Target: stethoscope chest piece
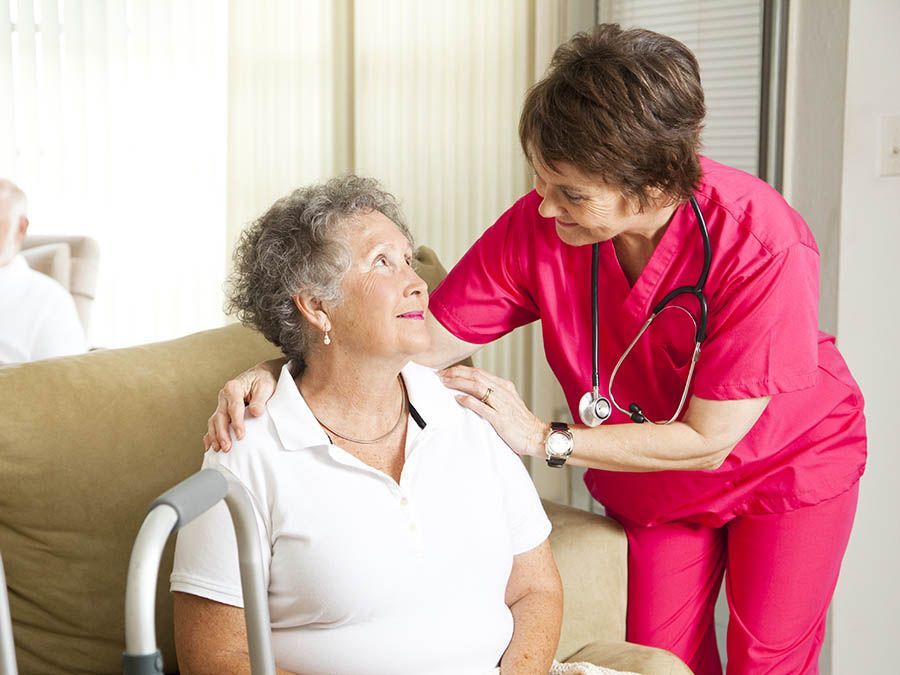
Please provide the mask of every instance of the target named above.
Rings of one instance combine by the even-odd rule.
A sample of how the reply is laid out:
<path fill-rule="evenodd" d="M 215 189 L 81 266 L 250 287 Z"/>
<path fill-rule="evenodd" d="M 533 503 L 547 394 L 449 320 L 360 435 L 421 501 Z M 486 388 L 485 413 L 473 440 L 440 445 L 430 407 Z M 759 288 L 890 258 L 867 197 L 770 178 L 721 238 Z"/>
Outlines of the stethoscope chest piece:
<path fill-rule="evenodd" d="M 582 396 L 579 402 L 579 413 L 582 423 L 589 427 L 597 427 L 610 417 L 612 409 L 609 400 L 595 392 L 589 391 Z"/>

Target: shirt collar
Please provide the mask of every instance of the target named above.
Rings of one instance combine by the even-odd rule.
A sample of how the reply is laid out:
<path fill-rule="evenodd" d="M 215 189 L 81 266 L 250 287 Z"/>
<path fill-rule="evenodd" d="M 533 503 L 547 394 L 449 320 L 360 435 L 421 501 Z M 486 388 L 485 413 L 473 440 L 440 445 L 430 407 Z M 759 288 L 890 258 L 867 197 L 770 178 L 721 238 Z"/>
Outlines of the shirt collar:
<path fill-rule="evenodd" d="M 287 452 L 331 444 L 328 436 L 317 420 L 297 387 L 291 372 L 291 362 L 282 368 L 273 396 L 267 404 L 267 411 L 272 420 L 282 445 Z M 444 387 L 433 369 L 410 362 L 401 371 L 410 401 L 424 420 L 430 430 L 438 426 L 448 417 L 449 412 L 458 406 L 451 391 Z"/>

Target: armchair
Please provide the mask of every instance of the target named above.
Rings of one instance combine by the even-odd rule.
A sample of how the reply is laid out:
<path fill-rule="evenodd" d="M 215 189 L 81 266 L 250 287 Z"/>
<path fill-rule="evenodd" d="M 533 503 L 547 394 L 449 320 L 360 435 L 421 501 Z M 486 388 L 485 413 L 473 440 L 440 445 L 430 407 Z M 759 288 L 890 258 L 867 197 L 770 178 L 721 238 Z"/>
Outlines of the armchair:
<path fill-rule="evenodd" d="M 53 278 L 72 294 L 83 329 L 88 334 L 91 307 L 96 294 L 99 259 L 99 247 L 97 242 L 89 237 L 32 235 L 26 237 L 21 252 L 31 268 Z"/>

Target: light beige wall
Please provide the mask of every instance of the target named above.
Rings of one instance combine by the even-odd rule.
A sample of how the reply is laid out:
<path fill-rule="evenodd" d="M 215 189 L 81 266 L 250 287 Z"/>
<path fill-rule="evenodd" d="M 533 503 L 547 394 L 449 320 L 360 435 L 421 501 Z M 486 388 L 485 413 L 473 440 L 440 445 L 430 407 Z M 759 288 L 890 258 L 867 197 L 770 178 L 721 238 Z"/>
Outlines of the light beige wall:
<path fill-rule="evenodd" d="M 813 231 L 821 252 L 820 327 L 833 335 L 837 326 L 837 302 L 844 110 L 846 72 L 848 0 L 793 0 L 790 7 L 788 65 L 785 120 L 784 179 L 783 192 L 788 202 L 802 214 Z"/>
<path fill-rule="evenodd" d="M 893 479 L 900 471 L 897 449 L 900 421 L 895 412 L 897 382 L 900 372 L 894 352 L 900 333 L 894 302 L 900 287 L 890 271 L 895 267 L 900 234 L 900 177 L 878 177 L 880 116 L 900 113 L 900 41 L 900 5 L 894 0 L 792 0 L 785 163 L 785 196 L 808 220 L 822 251 L 820 326 L 837 335 L 838 344 L 866 397 L 870 454 L 854 530 L 832 606 L 829 634 L 822 657 L 822 671 L 843 674 L 892 672 L 900 660 L 900 646 L 895 637 L 900 615 L 900 587 L 895 570 L 900 569 L 900 542 L 896 536 L 900 503 Z"/>
<path fill-rule="evenodd" d="M 815 0 L 793 0 L 790 5 L 785 123 L 784 174 L 783 193 L 789 203 L 803 215 L 813 232 L 821 252 L 819 326 L 831 334 L 836 334 L 841 202 L 844 111 L 849 0 L 835 0 L 825 3 Z M 830 675 L 833 671 L 833 610 L 829 615 L 826 634 L 819 660 L 820 673 Z"/>
<path fill-rule="evenodd" d="M 900 476 L 900 416 L 897 412 L 900 363 L 896 351 L 900 341 L 900 320 L 897 309 L 900 286 L 896 277 L 900 247 L 900 177 L 879 177 L 879 129 L 882 115 L 900 115 L 900 4 L 895 0 L 850 0 L 843 158 L 837 327 L 839 344 L 866 397 L 869 440 L 869 466 L 863 478 L 859 510 L 834 604 L 833 670 L 837 675 L 896 672 L 900 665 L 900 641 L 896 638 L 900 617 L 900 539 L 899 534 L 900 500 L 896 477 Z"/>

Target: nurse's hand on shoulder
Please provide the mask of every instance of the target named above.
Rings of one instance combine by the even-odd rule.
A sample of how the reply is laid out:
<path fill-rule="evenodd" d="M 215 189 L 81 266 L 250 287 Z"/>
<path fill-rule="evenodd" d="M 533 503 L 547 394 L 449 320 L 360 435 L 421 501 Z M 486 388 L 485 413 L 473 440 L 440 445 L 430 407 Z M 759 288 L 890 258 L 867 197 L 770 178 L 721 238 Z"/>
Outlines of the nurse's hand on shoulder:
<path fill-rule="evenodd" d="M 478 414 L 492 425 L 499 436 L 519 455 L 542 456 L 545 436 L 549 427 L 530 411 L 518 393 L 514 384 L 482 369 L 465 366 L 454 366 L 437 372 L 444 384 L 449 388 L 458 390 L 462 393 L 456 397 L 460 404 Z"/>
<path fill-rule="evenodd" d="M 231 436 L 229 432 L 229 426 L 234 429 L 235 435 L 240 440 L 244 435 L 244 423 L 245 405 L 250 416 L 257 417 L 264 412 L 266 403 L 274 393 L 277 382 L 276 378 L 285 362 L 283 358 L 260 363 L 227 382 L 218 393 L 217 408 L 208 421 L 208 431 L 203 437 L 204 449 L 227 452 L 231 446 Z"/>

